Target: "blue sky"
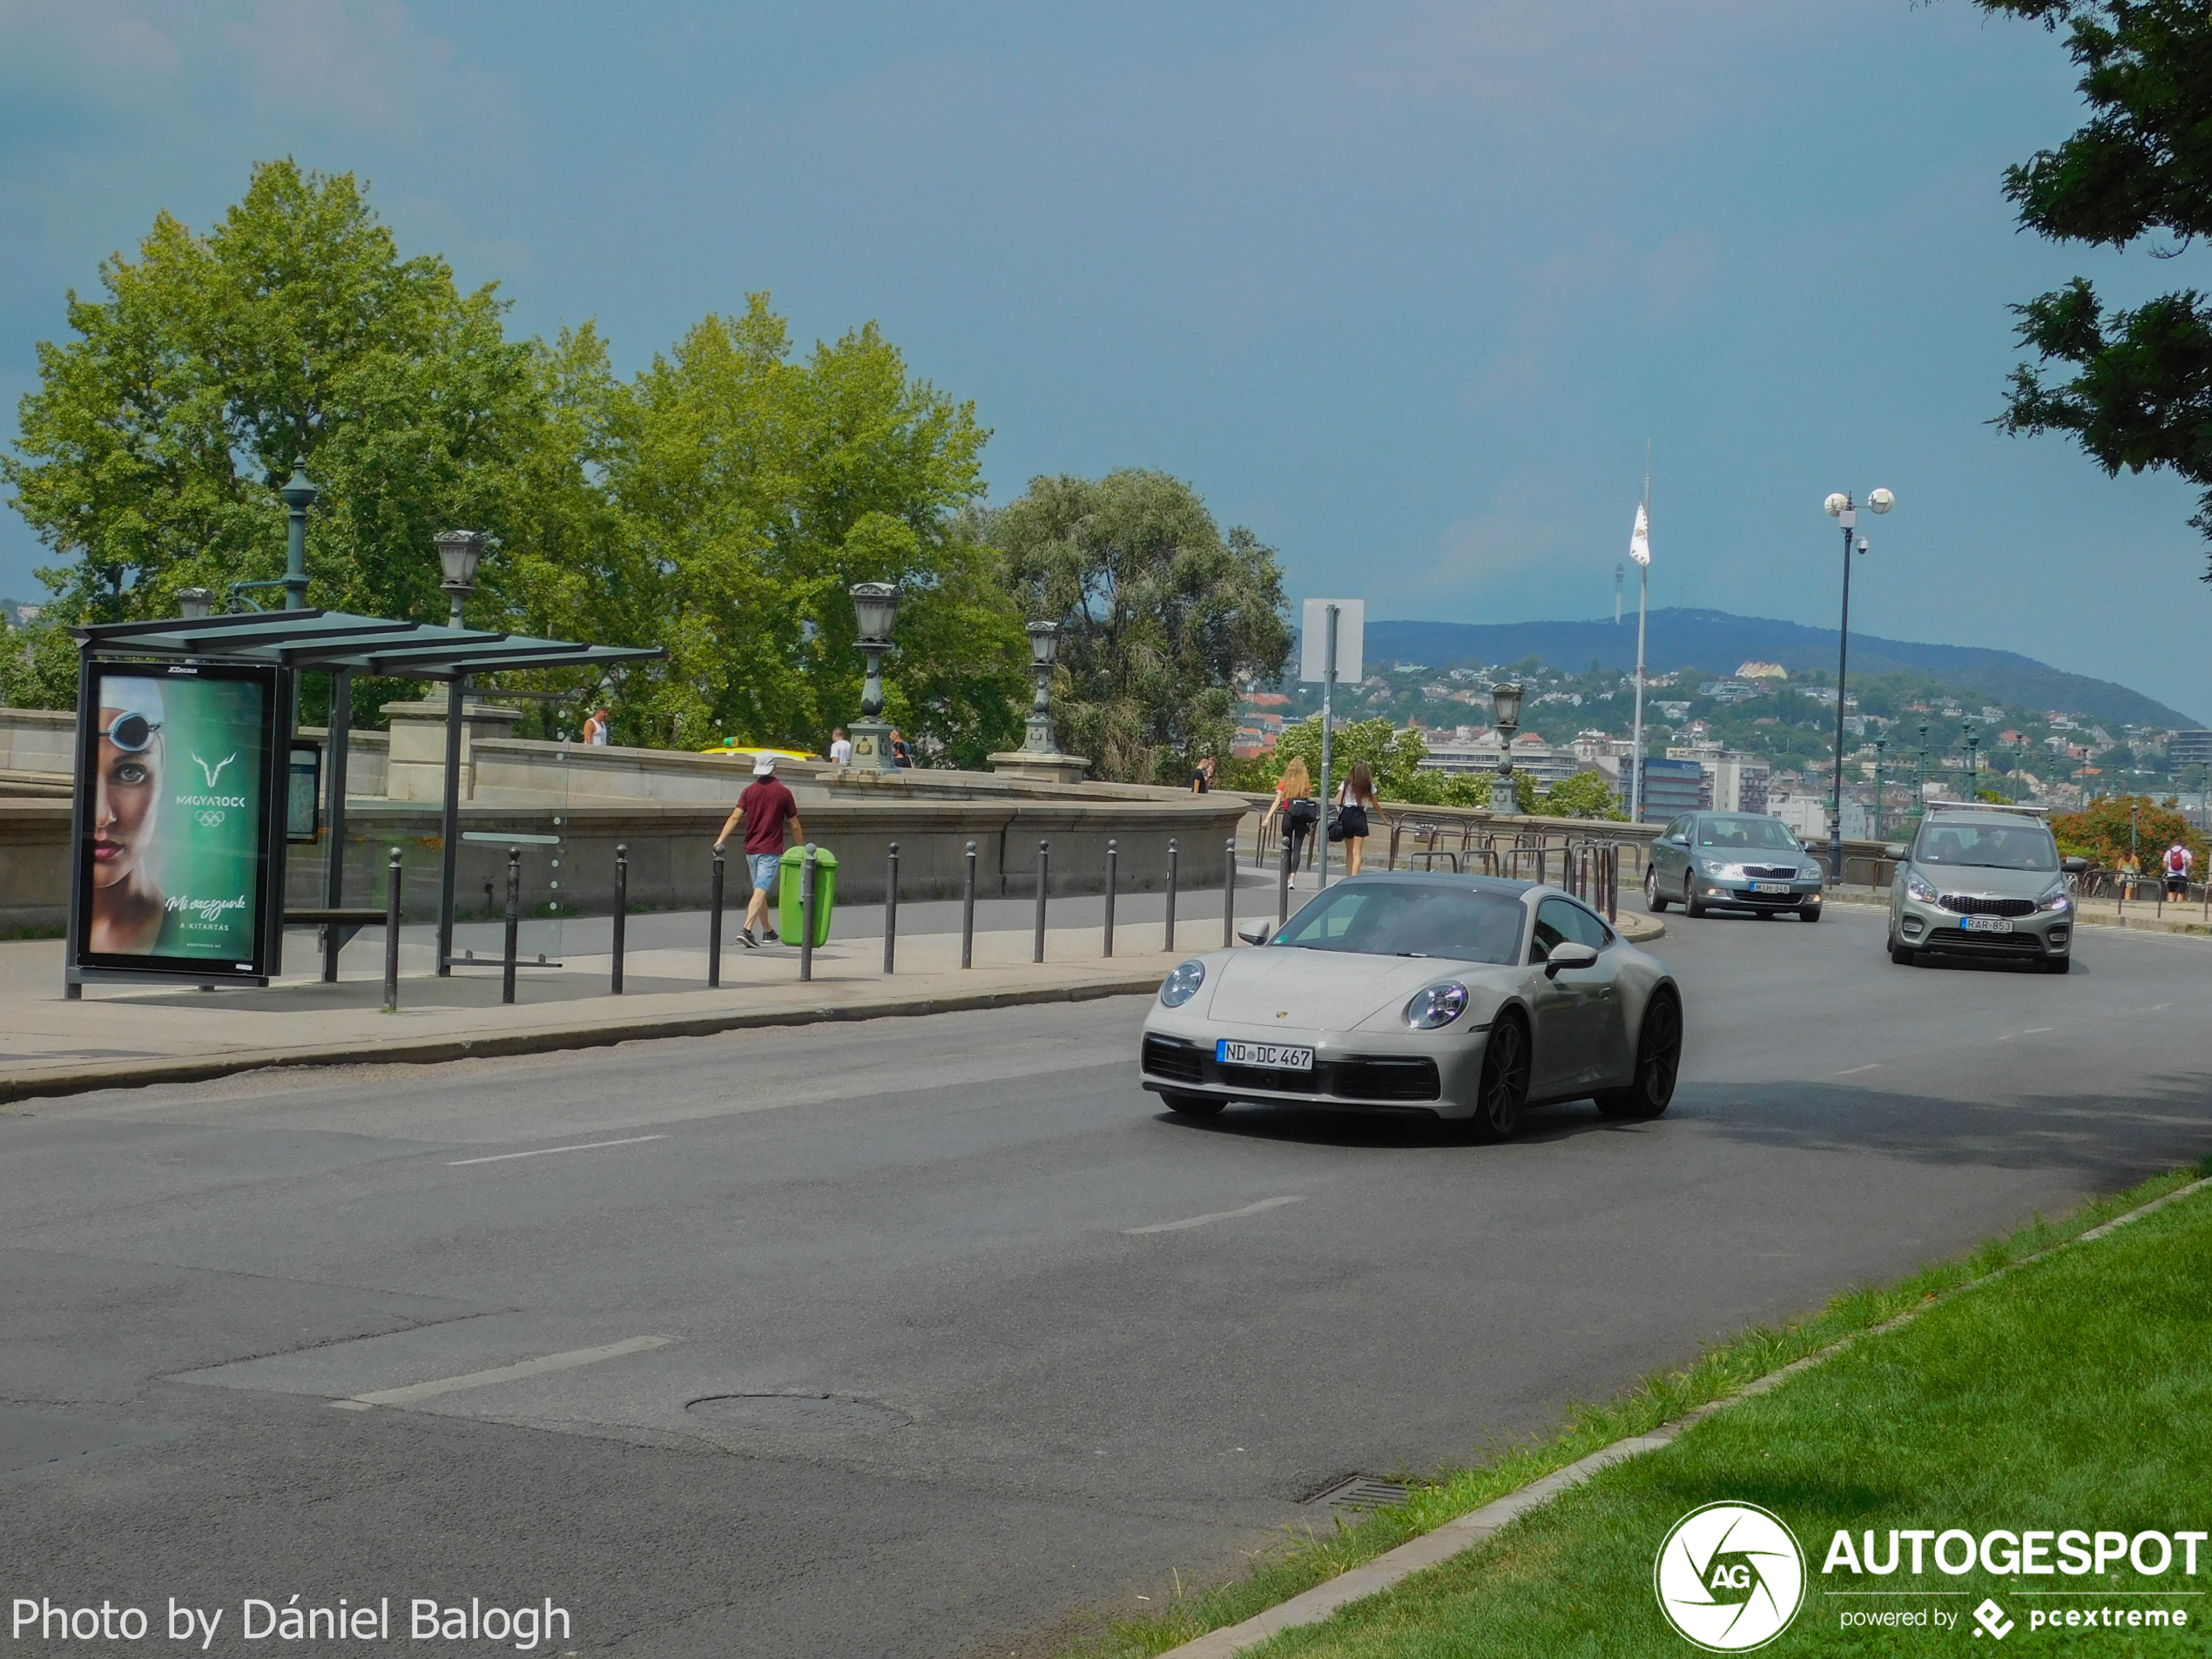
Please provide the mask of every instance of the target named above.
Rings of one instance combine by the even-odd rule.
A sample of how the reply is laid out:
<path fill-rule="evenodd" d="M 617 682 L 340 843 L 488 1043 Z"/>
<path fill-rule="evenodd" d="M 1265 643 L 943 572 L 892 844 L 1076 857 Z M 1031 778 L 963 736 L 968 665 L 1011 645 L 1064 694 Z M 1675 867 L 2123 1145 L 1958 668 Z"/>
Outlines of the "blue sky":
<path fill-rule="evenodd" d="M 1892 637 L 2010 647 L 2212 714 L 2204 668 L 2212 604 L 2188 490 L 2167 477 L 2107 479 L 2061 440 L 2006 440 L 1987 427 L 2014 355 L 2007 305 L 2084 271 L 2123 299 L 2205 280 L 2200 253 L 2167 262 L 2053 246 L 2014 230 L 1999 172 L 2077 123 L 2072 72 L 2054 39 L 1956 0 L 1550 0 L 1549 3 L 892 4 L 546 6 L 489 3 L 0 0 L 0 396 L 11 412 L 71 286 L 91 291 L 102 255 L 134 247 L 159 207 L 205 226 L 242 192 L 251 161 L 280 154 L 362 175 L 407 252 L 442 251 L 468 283 L 498 279 L 524 333 L 596 317 L 624 368 L 637 368 L 699 317 L 766 288 L 804 341 L 876 318 L 920 373 L 978 406 L 996 501 L 1040 472 L 1153 465 L 1193 481 L 1224 523 L 1247 523 L 1280 548 L 1293 593 L 1365 595 L 1371 616 L 1498 621 L 1608 613 L 1649 439 L 1655 452 L 1655 598 L 1833 625 L 1841 562 L 1824 496 L 1886 484 L 1899 498 L 1853 579 L 1854 623 Z M 13 513 L 0 513 L 0 591 L 30 597 L 42 551 Z"/>

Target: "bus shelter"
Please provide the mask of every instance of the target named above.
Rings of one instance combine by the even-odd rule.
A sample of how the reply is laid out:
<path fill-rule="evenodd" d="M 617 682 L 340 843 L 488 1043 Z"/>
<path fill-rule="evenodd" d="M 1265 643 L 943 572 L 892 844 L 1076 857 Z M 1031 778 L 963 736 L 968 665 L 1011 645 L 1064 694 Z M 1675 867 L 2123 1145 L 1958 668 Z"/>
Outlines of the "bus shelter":
<path fill-rule="evenodd" d="M 325 979 L 335 979 L 337 954 L 347 934 L 343 860 L 352 686 L 355 675 L 447 683 L 437 962 L 440 975 L 451 971 L 465 691 L 471 677 L 502 670 L 620 666 L 663 657 L 658 648 L 613 647 L 305 609 L 88 625 L 71 630 L 80 648 L 66 996 L 77 998 L 84 982 L 168 981 L 266 984 L 281 968 L 287 851 L 297 795 L 293 745 L 299 675 L 317 671 L 330 675 L 330 723 L 325 776 L 307 778 L 306 813 L 327 799 L 329 845 L 323 908 L 291 918 L 322 922 Z"/>

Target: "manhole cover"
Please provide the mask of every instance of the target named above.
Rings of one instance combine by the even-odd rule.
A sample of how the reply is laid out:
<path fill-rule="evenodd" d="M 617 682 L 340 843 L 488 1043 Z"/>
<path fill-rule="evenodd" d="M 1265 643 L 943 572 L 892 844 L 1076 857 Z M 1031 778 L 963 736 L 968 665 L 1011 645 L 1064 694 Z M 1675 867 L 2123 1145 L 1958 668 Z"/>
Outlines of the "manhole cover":
<path fill-rule="evenodd" d="M 1316 1494 L 1308 1502 L 1342 1510 L 1357 1511 L 1398 1506 L 1406 1501 L 1410 1492 L 1406 1486 L 1366 1476 L 1353 1476 Z"/>
<path fill-rule="evenodd" d="M 690 1402 L 685 1410 L 719 1424 L 744 1429 L 789 1433 L 818 1433 L 890 1430 L 904 1426 L 911 1420 L 906 1414 L 876 1402 L 850 1397 L 810 1394 L 735 1394 L 705 1398 Z"/>

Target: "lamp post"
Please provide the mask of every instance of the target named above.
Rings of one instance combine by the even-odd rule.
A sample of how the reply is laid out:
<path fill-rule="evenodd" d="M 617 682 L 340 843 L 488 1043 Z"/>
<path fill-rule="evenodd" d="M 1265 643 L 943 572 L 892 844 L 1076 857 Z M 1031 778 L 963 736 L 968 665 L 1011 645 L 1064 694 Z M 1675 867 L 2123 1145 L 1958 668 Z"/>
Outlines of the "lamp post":
<path fill-rule="evenodd" d="M 1857 523 L 1857 506 L 1850 494 L 1839 492 L 1828 496 L 1824 505 L 1828 515 L 1839 520 L 1844 537 L 1844 559 L 1833 788 L 1829 846 L 1831 885 L 1842 885 L 1844 854 L 1842 828 L 1843 771 L 1847 692 L 1848 619 L 1851 570 Z M 1892 492 L 1884 487 L 1871 490 L 1866 505 L 1876 515 L 1886 514 L 1895 505 Z M 1864 537 L 1856 538 L 1856 550 L 1863 554 L 1869 545 Z"/>
<path fill-rule="evenodd" d="M 1872 840 L 1882 840 L 1883 779 L 1883 762 L 1885 748 L 1885 738 L 1878 737 L 1874 745 L 1876 752 L 1873 782 L 1873 811 Z"/>
<path fill-rule="evenodd" d="M 890 725 L 880 718 L 886 698 L 881 679 L 881 659 L 889 647 L 900 595 L 895 584 L 862 582 L 850 588 L 858 628 L 857 648 L 863 653 L 866 664 L 860 718 L 850 727 L 853 746 L 853 764 L 859 770 L 888 772 L 897 770 L 890 743 Z"/>
<path fill-rule="evenodd" d="M 449 599 L 448 626 L 457 629 L 464 628 L 463 608 L 465 600 L 474 591 L 482 556 L 489 539 L 487 533 L 467 530 L 440 531 L 435 538 L 442 571 L 442 589 Z"/>
<path fill-rule="evenodd" d="M 1925 811 L 1925 786 L 1929 723 L 1925 719 L 1918 724 L 1919 745 L 1917 768 L 1918 779 L 1916 786 L 1916 817 L 1924 817 Z"/>
<path fill-rule="evenodd" d="M 217 596 L 211 589 L 194 587 L 179 590 L 178 596 L 179 615 L 185 619 L 204 619 L 210 615 Z"/>
<path fill-rule="evenodd" d="M 1056 623 L 1041 621 L 1029 623 L 1027 627 L 1032 658 L 1031 665 L 1035 684 L 1032 708 L 1026 722 L 1023 752 L 1044 755 L 1058 754 L 1058 746 L 1049 705 L 1050 680 L 1059 646 L 1060 627 Z"/>
<path fill-rule="evenodd" d="M 283 581 L 286 610 L 307 609 L 307 579 L 305 570 L 306 516 L 319 496 L 319 489 L 307 478 L 301 469 L 296 465 L 290 478 L 276 493 L 287 506 L 288 516 L 287 570 Z"/>
<path fill-rule="evenodd" d="M 1492 687 L 1495 720 L 1501 740 L 1501 760 L 1491 791 L 1491 811 L 1494 815 L 1511 815 L 1519 813 L 1518 796 L 1513 772 L 1511 749 L 1519 722 L 1523 688 L 1515 683 L 1501 683 Z"/>
<path fill-rule="evenodd" d="M 458 812 L 463 731 L 462 704 L 469 692 L 468 676 L 456 674 L 448 682 L 442 808 L 441 894 L 436 950 L 437 976 L 450 977 L 458 842 Z M 456 529 L 440 532 L 434 537 L 442 571 L 442 587 L 449 600 L 448 627 L 463 629 L 463 602 L 474 590 L 482 554 L 489 538 L 485 532 Z"/>
<path fill-rule="evenodd" d="M 1968 761 L 1966 787 L 1965 798 L 1967 804 L 1973 804 L 1979 800 L 1978 776 L 1978 747 L 1980 737 L 1973 729 L 1973 720 L 1969 718 L 1963 722 Z"/>

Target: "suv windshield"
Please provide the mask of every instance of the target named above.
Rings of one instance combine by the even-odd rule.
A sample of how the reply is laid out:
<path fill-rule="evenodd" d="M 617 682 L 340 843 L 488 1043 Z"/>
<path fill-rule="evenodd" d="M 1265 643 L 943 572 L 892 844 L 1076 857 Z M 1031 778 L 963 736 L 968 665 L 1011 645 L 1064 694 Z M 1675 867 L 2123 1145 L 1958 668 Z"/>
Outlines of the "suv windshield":
<path fill-rule="evenodd" d="M 1353 880 L 1336 887 L 1306 904 L 1275 937 L 1273 943 L 1314 949 L 1386 955 L 1417 955 L 1493 964 L 1518 962 L 1526 909 L 1516 897 L 1441 883 L 1392 881 L 1365 884 Z"/>
<path fill-rule="evenodd" d="M 1936 821 L 1922 828 L 1912 857 L 1919 863 L 2037 872 L 2054 872 L 2060 867 L 2057 849 L 2048 829 L 2040 824 L 1986 825 Z"/>
<path fill-rule="evenodd" d="M 1699 820 L 1697 844 L 1702 847 L 1798 851 L 1798 845 L 1787 826 L 1776 818 L 1748 815 L 1703 818 Z"/>

